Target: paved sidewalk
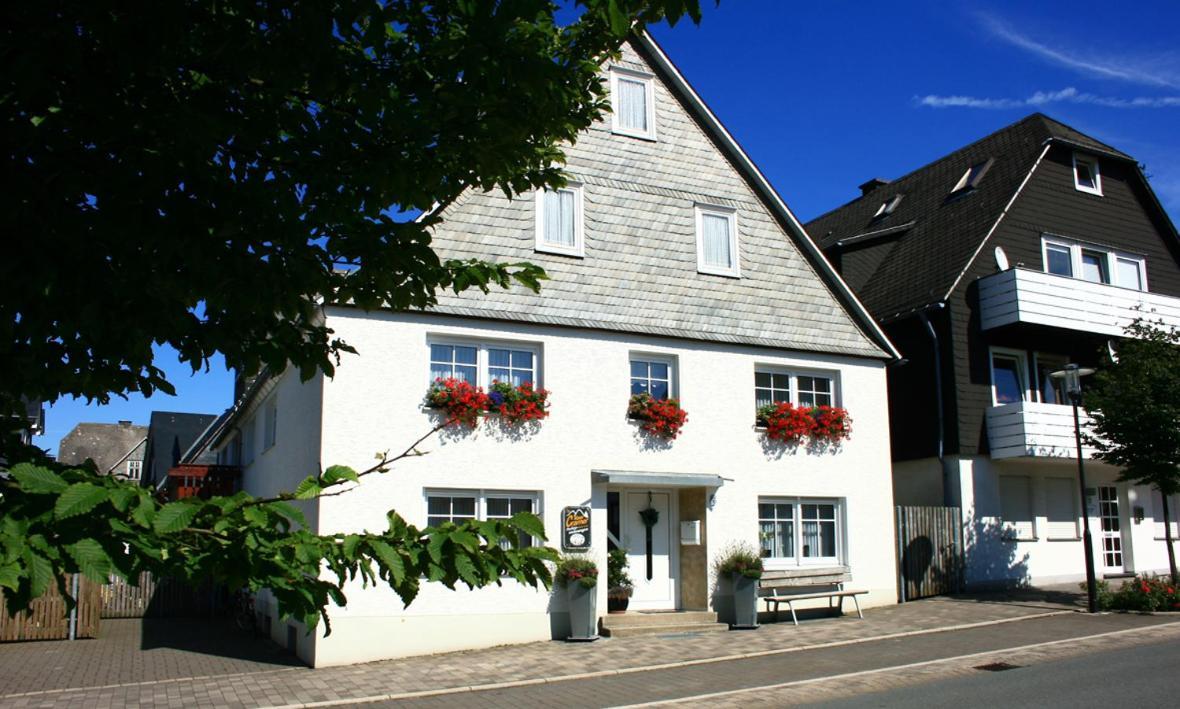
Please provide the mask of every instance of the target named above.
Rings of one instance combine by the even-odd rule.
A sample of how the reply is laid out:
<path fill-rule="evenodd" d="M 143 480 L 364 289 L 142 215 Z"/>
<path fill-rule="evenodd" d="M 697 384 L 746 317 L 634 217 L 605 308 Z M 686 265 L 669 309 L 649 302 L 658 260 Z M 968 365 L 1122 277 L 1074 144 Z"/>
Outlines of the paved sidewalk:
<path fill-rule="evenodd" d="M 539 680 L 595 671 L 607 671 L 867 639 L 1072 610 L 1075 595 L 1047 596 L 1038 594 L 1008 597 L 936 598 L 866 611 L 864 621 L 853 616 L 805 621 L 797 628 L 788 623 L 766 625 L 756 631 L 609 639 L 590 644 L 537 643 L 317 670 L 290 667 L 292 661 L 272 646 L 269 654 L 227 627 L 222 650 L 214 643 L 194 648 L 152 647 L 133 632 L 138 621 L 105 621 L 103 638 L 73 643 L 27 643 L 0 645 L 0 707 L 257 706 L 310 703 L 523 680 Z"/>

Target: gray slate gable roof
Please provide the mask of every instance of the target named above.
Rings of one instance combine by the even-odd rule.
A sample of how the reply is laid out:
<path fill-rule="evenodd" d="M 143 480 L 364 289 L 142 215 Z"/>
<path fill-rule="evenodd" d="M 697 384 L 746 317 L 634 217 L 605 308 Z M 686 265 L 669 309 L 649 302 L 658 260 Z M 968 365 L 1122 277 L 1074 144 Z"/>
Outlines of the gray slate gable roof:
<path fill-rule="evenodd" d="M 138 448 L 138 454 L 131 458 L 143 460 L 142 448 L 148 433 L 148 427 L 126 423 L 108 424 L 92 423 L 79 423 L 60 441 L 57 460 L 66 465 L 79 465 L 91 458 L 95 463 L 99 472 L 104 474 Z"/>
<path fill-rule="evenodd" d="M 992 228 L 1050 141 L 1063 143 L 1086 150 L 1133 162 L 1131 157 L 1041 113 L 1035 113 L 810 221 L 805 227 L 833 259 L 839 259 L 841 249 L 874 248 L 876 256 L 843 273 L 864 303 L 879 320 L 886 321 L 946 299 Z M 977 188 L 955 197 L 949 193 L 967 169 L 990 159 L 995 160 Z M 906 195 L 892 215 L 875 219 L 874 214 L 883 202 L 900 193 Z M 878 238 L 857 241 L 857 237 L 909 223 L 907 228 L 885 233 Z"/>
<path fill-rule="evenodd" d="M 469 190 L 443 213 L 444 222 L 435 229 L 432 246 L 444 257 L 510 261 L 527 259 L 544 267 L 552 276 L 538 295 L 517 289 L 489 293 L 440 294 L 435 313 L 591 328 L 877 358 L 898 358 L 896 350 L 755 166 L 651 38 L 645 34 L 631 39 L 618 65 L 655 74 L 656 142 L 611 134 L 609 120 L 595 125 L 567 149 L 567 173 L 584 188 L 585 259 L 534 252 L 534 207 L 531 193 L 510 201 L 501 195 Z M 694 205 L 703 204 L 737 209 L 741 279 L 697 273 Z"/>

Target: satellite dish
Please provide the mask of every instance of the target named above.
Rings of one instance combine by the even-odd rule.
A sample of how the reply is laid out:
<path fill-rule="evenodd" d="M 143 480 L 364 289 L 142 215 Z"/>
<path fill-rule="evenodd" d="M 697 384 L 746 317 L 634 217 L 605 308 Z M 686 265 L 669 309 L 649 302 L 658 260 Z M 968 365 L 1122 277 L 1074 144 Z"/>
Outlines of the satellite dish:
<path fill-rule="evenodd" d="M 1010 265 L 1007 256 L 1002 247 L 996 246 L 994 252 L 995 261 L 1000 271 L 1004 271 L 1009 269 Z"/>

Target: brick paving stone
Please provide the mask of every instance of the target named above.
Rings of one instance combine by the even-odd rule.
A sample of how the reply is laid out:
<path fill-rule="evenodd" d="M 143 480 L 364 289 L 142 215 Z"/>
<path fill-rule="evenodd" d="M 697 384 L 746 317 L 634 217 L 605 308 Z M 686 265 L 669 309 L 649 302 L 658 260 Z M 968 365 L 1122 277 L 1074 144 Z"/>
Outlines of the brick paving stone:
<path fill-rule="evenodd" d="M 756 631 L 608 639 L 586 644 L 543 642 L 321 669 L 307 669 L 268 641 L 254 640 L 229 627 L 206 621 L 105 621 L 100 639 L 72 642 L 0 644 L 0 706 L 193 706 L 200 701 L 234 708 L 378 696 L 494 682 L 557 677 L 591 671 L 626 669 L 661 663 L 707 659 L 761 651 L 770 651 L 1029 616 L 1076 607 L 1076 594 L 1018 594 L 1005 596 L 945 597 L 867 610 L 863 621 L 853 616 L 802 621 L 798 628 L 789 623 L 767 624 Z"/>

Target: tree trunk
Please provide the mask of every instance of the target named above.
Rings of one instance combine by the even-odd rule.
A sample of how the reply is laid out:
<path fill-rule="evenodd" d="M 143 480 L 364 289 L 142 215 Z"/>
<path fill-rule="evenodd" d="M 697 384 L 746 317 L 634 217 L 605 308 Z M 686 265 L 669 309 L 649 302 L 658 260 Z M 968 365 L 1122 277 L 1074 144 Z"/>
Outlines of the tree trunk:
<path fill-rule="evenodd" d="M 1171 512 L 1170 514 L 1168 495 L 1161 490 L 1161 495 L 1165 526 L 1165 539 L 1167 548 L 1171 580 L 1173 584 L 1180 584 L 1180 574 L 1178 574 L 1174 548 L 1171 532 Z"/>

